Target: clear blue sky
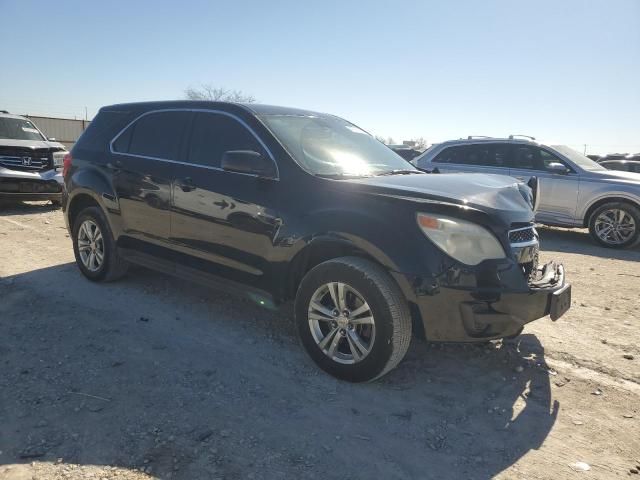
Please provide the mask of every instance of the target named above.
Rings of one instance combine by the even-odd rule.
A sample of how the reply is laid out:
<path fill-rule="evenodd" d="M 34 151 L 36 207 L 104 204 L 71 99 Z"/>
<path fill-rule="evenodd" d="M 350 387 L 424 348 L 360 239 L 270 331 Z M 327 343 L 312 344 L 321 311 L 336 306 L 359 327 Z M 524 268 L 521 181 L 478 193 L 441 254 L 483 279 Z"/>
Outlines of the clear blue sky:
<path fill-rule="evenodd" d="M 243 90 L 265 103 L 302 107 L 341 115 L 374 133 L 400 140 L 423 135 L 430 143 L 470 134 L 502 135 L 525 132 L 549 141 L 575 145 L 588 144 L 590 151 L 640 151 L 640 0 L 578 0 L 394 1 L 357 0 L 284 1 L 58 1 L 0 0 L 0 54 L 2 75 L 0 79 L 0 107 L 19 113 L 83 115 L 85 105 L 91 117 L 101 105 L 121 102 L 182 97 L 185 88 L 205 83 Z"/>

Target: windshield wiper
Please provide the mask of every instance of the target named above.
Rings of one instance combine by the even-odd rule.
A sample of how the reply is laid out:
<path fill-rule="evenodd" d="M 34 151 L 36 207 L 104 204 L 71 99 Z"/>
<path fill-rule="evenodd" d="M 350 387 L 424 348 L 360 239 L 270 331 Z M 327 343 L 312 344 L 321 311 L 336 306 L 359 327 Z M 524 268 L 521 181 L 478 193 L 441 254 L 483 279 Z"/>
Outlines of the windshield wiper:
<path fill-rule="evenodd" d="M 421 174 L 425 173 L 419 170 L 399 169 L 395 169 L 393 170 L 387 171 L 376 174 L 376 176 L 402 175 L 411 174 Z"/>
<path fill-rule="evenodd" d="M 340 180 L 343 179 L 352 179 L 359 178 L 370 177 L 373 175 L 357 174 L 334 173 L 329 173 L 327 174 L 315 174 L 315 176 L 323 178 L 336 179 Z"/>

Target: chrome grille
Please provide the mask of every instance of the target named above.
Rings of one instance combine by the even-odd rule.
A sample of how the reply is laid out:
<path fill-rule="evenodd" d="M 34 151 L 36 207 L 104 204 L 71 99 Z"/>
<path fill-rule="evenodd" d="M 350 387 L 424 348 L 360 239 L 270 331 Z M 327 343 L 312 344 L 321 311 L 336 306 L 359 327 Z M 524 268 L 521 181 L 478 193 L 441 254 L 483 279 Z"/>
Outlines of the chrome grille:
<path fill-rule="evenodd" d="M 10 168 L 15 168 L 29 170 L 40 170 L 49 166 L 49 156 L 35 156 L 25 155 L 23 156 L 0 156 L 0 165 Z"/>
<path fill-rule="evenodd" d="M 537 241 L 537 233 L 534 226 L 527 226 L 529 227 L 520 228 L 509 231 L 509 241 L 511 245 L 515 245 L 531 243 Z"/>

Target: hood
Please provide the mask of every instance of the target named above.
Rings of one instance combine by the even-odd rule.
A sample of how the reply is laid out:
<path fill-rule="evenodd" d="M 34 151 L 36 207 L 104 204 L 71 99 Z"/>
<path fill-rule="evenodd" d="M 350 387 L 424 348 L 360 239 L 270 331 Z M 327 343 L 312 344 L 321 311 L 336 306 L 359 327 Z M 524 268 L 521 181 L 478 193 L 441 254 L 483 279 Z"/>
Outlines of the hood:
<path fill-rule="evenodd" d="M 66 149 L 62 143 L 49 141 L 26 140 L 4 139 L 0 138 L 0 147 L 13 147 L 32 148 L 36 149 L 47 148 L 51 148 Z"/>
<path fill-rule="evenodd" d="M 374 194 L 391 196 L 417 202 L 436 201 L 470 207 L 490 213 L 498 213 L 503 219 L 508 219 L 508 223 L 533 221 L 534 215 L 529 202 L 525 198 L 525 194 L 522 189 L 523 184 L 510 177 L 502 175 L 458 173 L 449 174 L 419 174 L 367 177 L 352 180 L 348 182 L 364 186 L 367 192 Z M 526 186 L 526 195 L 530 192 Z"/>
<path fill-rule="evenodd" d="M 593 170 L 588 172 L 590 177 L 594 178 L 600 181 L 604 180 L 609 181 L 616 183 L 620 181 L 624 183 L 638 184 L 640 187 L 640 173 L 623 171 L 611 170 Z"/>

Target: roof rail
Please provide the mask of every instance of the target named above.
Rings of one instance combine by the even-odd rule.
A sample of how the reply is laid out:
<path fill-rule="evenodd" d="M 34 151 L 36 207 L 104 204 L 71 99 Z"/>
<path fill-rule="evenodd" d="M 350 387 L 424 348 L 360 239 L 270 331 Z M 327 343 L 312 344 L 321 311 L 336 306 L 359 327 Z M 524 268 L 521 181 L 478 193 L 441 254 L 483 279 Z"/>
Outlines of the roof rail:
<path fill-rule="evenodd" d="M 475 138 L 493 138 L 489 136 L 477 135 L 470 135 L 466 138 L 469 140 L 471 140 Z"/>
<path fill-rule="evenodd" d="M 527 138 L 533 141 L 537 140 L 535 138 L 535 137 L 527 135 L 519 134 L 513 134 L 508 136 L 510 140 L 514 139 L 514 137 L 522 137 Z"/>

